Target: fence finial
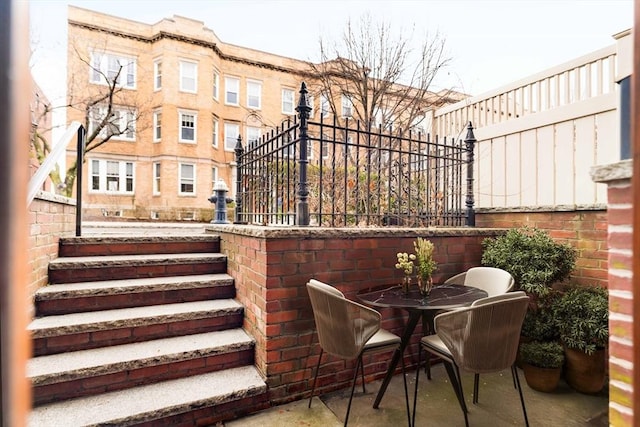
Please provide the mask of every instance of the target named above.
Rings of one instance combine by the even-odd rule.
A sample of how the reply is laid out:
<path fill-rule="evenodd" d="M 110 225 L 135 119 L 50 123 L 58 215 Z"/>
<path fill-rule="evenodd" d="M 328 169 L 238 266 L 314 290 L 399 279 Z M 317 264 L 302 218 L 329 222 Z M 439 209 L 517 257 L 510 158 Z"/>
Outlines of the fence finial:
<path fill-rule="evenodd" d="M 308 158 L 308 136 L 307 132 L 309 115 L 312 107 L 308 105 L 307 95 L 308 91 L 305 82 L 301 82 L 300 97 L 298 105 L 296 109 L 299 115 L 300 122 L 299 144 L 300 143 L 298 165 L 299 163 L 299 178 L 297 196 L 296 226 L 308 226 L 310 222 L 310 218 L 308 202 L 309 191 L 308 190 L 307 172 Z"/>
<path fill-rule="evenodd" d="M 467 134 L 464 141 L 466 145 L 467 155 L 467 192 L 465 200 L 466 210 L 466 226 L 475 227 L 475 214 L 474 205 L 473 184 L 474 146 L 477 141 L 474 135 L 472 122 L 470 120 L 467 127 Z"/>

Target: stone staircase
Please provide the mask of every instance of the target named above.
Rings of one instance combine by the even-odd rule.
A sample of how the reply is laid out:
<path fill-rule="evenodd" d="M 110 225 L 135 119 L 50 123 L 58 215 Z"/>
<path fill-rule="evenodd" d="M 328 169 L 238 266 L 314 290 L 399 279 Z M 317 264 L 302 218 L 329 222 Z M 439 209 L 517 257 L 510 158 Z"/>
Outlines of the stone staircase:
<path fill-rule="evenodd" d="M 226 257 L 220 253 L 219 237 L 211 235 L 156 237 L 83 237 L 60 239 L 59 258 L 49 264 L 49 285 L 36 293 L 36 318 L 28 327 L 33 339 L 33 357 L 27 364 L 27 374 L 32 382 L 34 408 L 29 419 L 29 426 L 130 425 L 165 425 L 178 426 L 209 425 L 269 406 L 266 386 L 254 366 L 254 340 L 242 330 L 243 307 L 234 300 L 235 290 L 233 279 L 226 273 Z"/>

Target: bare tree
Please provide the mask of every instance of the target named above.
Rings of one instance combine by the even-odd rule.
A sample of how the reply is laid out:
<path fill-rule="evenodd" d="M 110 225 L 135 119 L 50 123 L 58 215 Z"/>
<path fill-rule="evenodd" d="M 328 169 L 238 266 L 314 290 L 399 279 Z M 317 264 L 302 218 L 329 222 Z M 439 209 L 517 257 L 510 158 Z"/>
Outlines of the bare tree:
<path fill-rule="evenodd" d="M 87 131 L 84 155 L 103 145 L 115 137 L 124 137 L 135 138 L 136 133 L 141 131 L 140 118 L 150 113 L 148 106 L 135 95 L 135 91 L 126 91 L 122 85 L 123 72 L 130 65 L 126 63 L 117 63 L 106 72 L 102 68 L 91 62 L 91 58 L 74 47 L 69 52 L 77 56 L 77 67 L 70 69 L 67 104 L 57 107 L 46 106 L 39 114 L 34 114 L 30 144 L 40 165 L 49 153 L 52 145 L 47 136 L 51 129 L 44 125 L 46 115 L 52 113 L 55 108 L 64 108 L 81 112 L 82 122 Z M 51 180 L 63 195 L 72 196 L 79 160 L 75 159 L 68 166 L 63 179 L 58 166 L 50 175 Z M 88 75 L 93 75 L 93 81 L 99 84 L 86 85 Z"/>
<path fill-rule="evenodd" d="M 438 34 L 432 37 L 425 36 L 419 48 L 412 48 L 412 38 L 404 36 L 402 32 L 395 34 L 390 24 L 382 22 L 374 23 L 369 15 L 363 15 L 357 25 L 349 20 L 340 42 L 331 44 L 320 38 L 321 61 L 317 64 L 311 64 L 311 70 L 320 83 L 317 92 L 329 106 L 334 115 L 342 111 L 342 102 L 351 103 L 351 117 L 368 126 L 382 125 L 405 130 L 414 125 L 424 117 L 425 112 L 450 101 L 451 91 L 447 90 L 435 93 L 430 90 L 435 78 L 451 62 L 445 52 L 445 40 Z"/>

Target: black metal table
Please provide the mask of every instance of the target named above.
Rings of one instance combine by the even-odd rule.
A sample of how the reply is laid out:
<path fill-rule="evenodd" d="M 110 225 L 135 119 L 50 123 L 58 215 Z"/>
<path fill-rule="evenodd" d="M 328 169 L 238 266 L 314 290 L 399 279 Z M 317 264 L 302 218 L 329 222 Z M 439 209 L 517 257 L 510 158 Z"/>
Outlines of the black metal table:
<path fill-rule="evenodd" d="M 401 345 L 394 353 L 386 374 L 376 398 L 373 407 L 377 409 L 395 371 L 398 362 L 410 340 L 418 322 L 422 317 L 423 328 L 433 329 L 433 319 L 436 313 L 443 310 L 449 310 L 470 305 L 474 301 L 488 296 L 486 291 L 471 286 L 455 285 L 446 285 L 434 286 L 429 295 L 425 297 L 421 296 L 416 286 L 406 295 L 399 285 L 395 286 L 387 286 L 366 289 L 357 294 L 357 298 L 365 305 L 383 308 L 400 308 L 408 311 L 409 317 L 407 324 L 401 338 Z"/>

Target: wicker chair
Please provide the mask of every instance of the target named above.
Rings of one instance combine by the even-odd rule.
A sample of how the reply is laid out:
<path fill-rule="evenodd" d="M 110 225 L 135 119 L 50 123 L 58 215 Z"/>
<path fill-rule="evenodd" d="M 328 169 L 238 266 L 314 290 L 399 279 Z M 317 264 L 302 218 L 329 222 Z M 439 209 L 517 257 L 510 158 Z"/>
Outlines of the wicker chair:
<path fill-rule="evenodd" d="M 491 267 L 474 267 L 464 272 L 456 275 L 446 280 L 444 284 L 455 284 L 471 286 L 485 290 L 489 296 L 499 295 L 513 290 L 514 284 L 514 280 L 511 274 L 504 270 Z"/>
<path fill-rule="evenodd" d="M 365 391 L 364 376 L 364 370 L 362 360 L 362 354 L 367 351 L 386 349 L 390 347 L 399 347 L 401 340 L 398 336 L 380 328 L 380 315 L 377 311 L 347 299 L 339 290 L 327 284 L 312 279 L 306 284 L 313 310 L 321 351 L 317 364 L 308 406 L 311 407 L 311 403 L 314 393 L 321 360 L 325 352 L 340 359 L 347 360 L 357 359 L 356 367 L 353 378 L 350 397 L 344 424 L 347 426 L 352 400 L 359 369 L 362 374 L 363 393 Z M 401 357 L 408 425 L 411 426 L 410 412 L 404 363 Z"/>
<path fill-rule="evenodd" d="M 418 385 L 422 348 L 442 359 L 464 415 L 466 425 L 468 426 L 467 408 L 465 403 L 460 373 L 460 369 L 476 374 L 502 371 L 510 367 L 520 397 L 525 423 L 528 427 L 528 420 L 520 383 L 515 365 L 522 323 L 526 312 L 529 299 L 524 292 L 518 291 L 481 299 L 475 302 L 471 307 L 439 314 L 434 321 L 436 334 L 423 337 L 421 341 L 414 394 L 413 423 L 415 421 Z M 474 404 L 477 403 L 477 383 L 474 383 Z"/>

